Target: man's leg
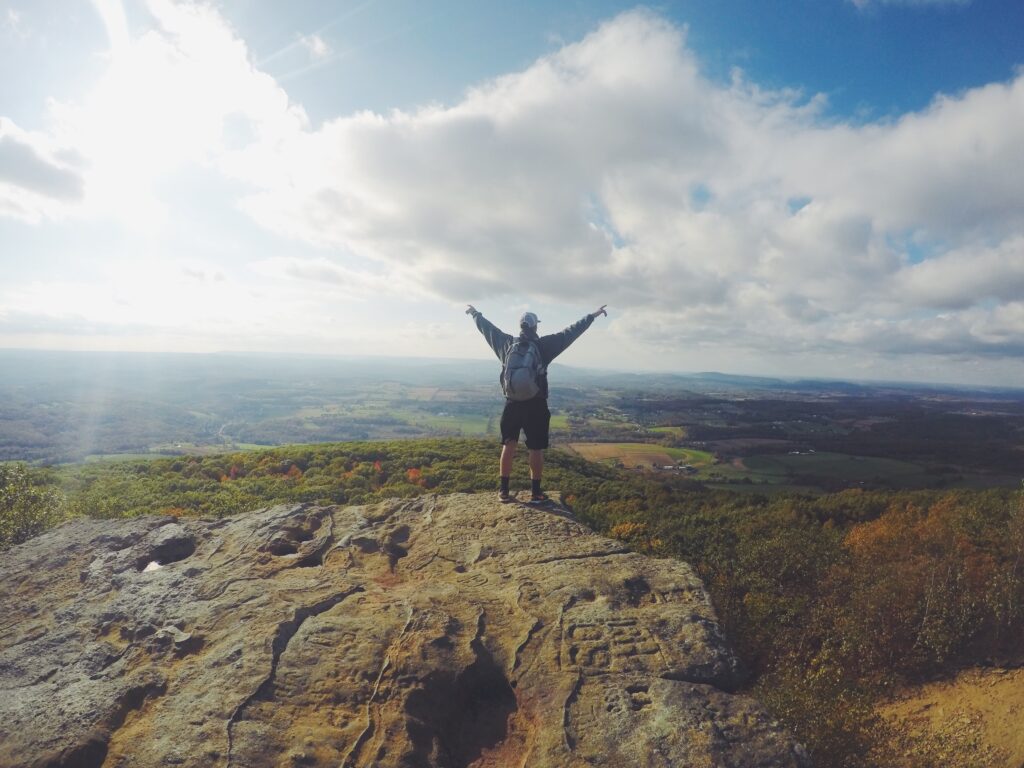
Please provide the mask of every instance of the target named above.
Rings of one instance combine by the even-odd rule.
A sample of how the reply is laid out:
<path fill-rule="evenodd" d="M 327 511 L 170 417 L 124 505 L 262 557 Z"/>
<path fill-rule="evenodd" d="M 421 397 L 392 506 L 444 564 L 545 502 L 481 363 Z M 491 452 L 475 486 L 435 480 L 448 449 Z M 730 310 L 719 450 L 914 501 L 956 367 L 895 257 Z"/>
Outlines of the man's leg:
<path fill-rule="evenodd" d="M 532 495 L 537 496 L 541 494 L 541 483 L 544 460 L 544 449 L 529 449 L 529 462 L 532 490 Z"/>
<path fill-rule="evenodd" d="M 529 464 L 531 479 L 540 480 L 542 476 L 544 460 L 544 449 L 529 449 Z"/>
<path fill-rule="evenodd" d="M 522 426 L 519 412 L 511 402 L 507 402 L 503 411 L 500 423 L 502 446 L 499 463 L 500 489 L 499 497 L 503 501 L 510 501 L 510 477 L 520 433 Z"/>
<path fill-rule="evenodd" d="M 526 444 L 529 451 L 529 462 L 531 478 L 531 495 L 533 500 L 538 501 L 545 499 L 541 486 L 544 458 L 544 450 L 549 446 L 549 436 L 550 414 L 546 400 L 539 399 L 531 402 L 530 417 L 527 422 L 526 433 Z"/>
<path fill-rule="evenodd" d="M 499 462 L 500 470 L 500 476 L 504 480 L 510 477 L 518 443 L 510 440 L 503 444 Z M 533 451 L 531 451 L 531 472 L 532 470 L 532 457 Z"/>

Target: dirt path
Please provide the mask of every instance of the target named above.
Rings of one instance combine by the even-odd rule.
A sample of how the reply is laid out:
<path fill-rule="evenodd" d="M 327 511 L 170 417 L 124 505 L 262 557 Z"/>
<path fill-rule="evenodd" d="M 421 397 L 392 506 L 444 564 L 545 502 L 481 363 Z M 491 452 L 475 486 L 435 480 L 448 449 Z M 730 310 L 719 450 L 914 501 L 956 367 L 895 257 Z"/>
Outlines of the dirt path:
<path fill-rule="evenodd" d="M 1024 761 L 1024 669 L 1009 670 L 984 668 L 967 670 L 950 680 L 926 684 L 907 691 L 901 696 L 880 708 L 880 714 L 894 726 L 899 735 L 893 751 L 907 762 L 899 765 L 920 765 L 923 757 L 949 768 L 985 767 L 990 768 L 1018 768 Z"/>

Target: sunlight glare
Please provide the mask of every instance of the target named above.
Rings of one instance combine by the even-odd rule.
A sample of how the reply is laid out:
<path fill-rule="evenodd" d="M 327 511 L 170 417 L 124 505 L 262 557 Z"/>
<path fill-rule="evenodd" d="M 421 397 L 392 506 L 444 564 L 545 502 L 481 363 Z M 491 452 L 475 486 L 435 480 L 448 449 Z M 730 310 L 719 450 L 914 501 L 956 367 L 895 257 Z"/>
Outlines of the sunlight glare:
<path fill-rule="evenodd" d="M 180 6 L 166 0 L 152 0 L 147 5 L 159 26 L 132 39 L 121 6 L 116 0 L 95 0 L 110 40 L 108 69 L 81 103 L 51 105 L 67 143 L 79 146 L 90 163 L 87 178 L 87 207 L 120 220 L 137 232 L 157 234 L 169 225 L 168 204 L 161 200 L 160 182 L 187 168 L 217 166 L 230 151 L 239 149 L 232 123 L 242 119 L 252 127 L 247 144 L 278 141 L 305 125 L 303 110 L 291 107 L 285 94 L 270 77 L 253 69 L 246 46 L 213 10 L 199 6 Z"/>

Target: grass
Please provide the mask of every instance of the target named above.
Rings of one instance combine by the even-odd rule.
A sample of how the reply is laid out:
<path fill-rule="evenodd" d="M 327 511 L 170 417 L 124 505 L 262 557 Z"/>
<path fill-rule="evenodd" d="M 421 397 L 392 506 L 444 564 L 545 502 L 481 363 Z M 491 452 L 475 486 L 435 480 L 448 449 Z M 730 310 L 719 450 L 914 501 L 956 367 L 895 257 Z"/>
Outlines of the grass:
<path fill-rule="evenodd" d="M 560 429 L 565 430 L 569 429 L 569 424 L 568 415 L 564 413 L 558 413 L 556 414 L 552 414 L 550 422 L 550 427 L 553 429 Z"/>
<path fill-rule="evenodd" d="M 608 419 L 596 417 L 588 417 L 586 420 L 586 425 L 590 427 L 595 427 L 616 428 L 624 426 L 633 426 L 633 423 L 626 419 Z"/>
<path fill-rule="evenodd" d="M 384 402 L 366 403 L 350 407 L 322 406 L 300 410 L 297 415 L 307 418 L 302 427 L 313 434 L 322 427 L 307 419 L 322 416 L 330 416 L 364 420 L 378 418 L 389 421 L 397 419 L 403 424 L 433 431 L 442 431 L 460 434 L 464 436 L 483 436 L 489 434 L 491 416 L 487 413 L 448 413 L 443 405 L 438 403 L 426 404 L 428 394 L 432 399 L 439 391 L 432 388 L 428 393 L 425 388 L 417 392 L 422 396 L 422 404 L 403 408 Z M 382 423 L 382 432 L 395 425 Z"/>
<path fill-rule="evenodd" d="M 430 401 L 434 399 L 439 392 L 439 388 L 435 387 L 415 387 L 409 389 L 406 394 L 407 397 L 412 400 L 423 401 Z"/>
<path fill-rule="evenodd" d="M 708 489 L 745 494 L 758 494 L 773 495 L 796 494 L 818 496 L 825 493 L 822 488 L 815 486 L 780 483 L 767 483 L 753 482 L 749 484 L 741 483 L 735 483 L 711 482 L 703 481 L 703 485 Z"/>
<path fill-rule="evenodd" d="M 760 454 L 747 457 L 733 464 L 721 464 L 702 474 L 702 478 L 713 484 L 722 482 L 732 489 L 748 481 L 756 487 L 773 486 L 772 490 L 792 490 L 794 486 L 806 487 L 813 483 L 842 483 L 847 485 L 890 486 L 896 488 L 919 488 L 932 486 L 936 477 L 928 475 L 923 467 L 914 463 L 892 459 L 825 452 L 806 454 Z"/>
<path fill-rule="evenodd" d="M 204 443 L 182 442 L 165 443 L 152 446 L 149 454 L 143 454 L 145 458 L 167 457 L 169 455 L 184 455 L 207 456 L 234 450 L 238 447 L 234 444 L 229 442 Z M 119 458 L 130 459 L 133 454 L 111 454 Z"/>
<path fill-rule="evenodd" d="M 415 418 L 414 423 L 433 429 L 439 429 L 456 431 L 465 436 L 478 436 L 487 434 L 488 425 L 490 420 L 488 416 L 447 415 L 443 416 L 424 413 Z"/>
<path fill-rule="evenodd" d="M 714 463 L 715 459 L 710 453 L 696 450 L 661 446 L 649 443 L 608 443 L 579 442 L 567 444 L 569 449 L 588 460 L 622 464 L 627 467 L 649 467 L 653 465 L 658 467 L 682 463 L 698 468 L 708 466 Z"/>
<path fill-rule="evenodd" d="M 152 453 L 115 453 L 113 454 L 89 454 L 84 457 L 83 462 L 87 464 L 107 462 L 114 462 L 124 460 L 155 459 L 158 458 L 166 458 L 166 454 Z"/>
<path fill-rule="evenodd" d="M 647 427 L 648 431 L 661 434 L 665 434 L 678 439 L 685 439 L 687 435 L 687 431 L 685 427 L 679 426 L 656 426 L 654 427 Z"/>
<path fill-rule="evenodd" d="M 335 404 L 304 407 L 295 412 L 295 417 L 305 419 L 316 418 L 331 415 L 337 415 L 344 412 L 343 406 Z"/>
<path fill-rule="evenodd" d="M 133 452 L 86 455 L 80 462 L 84 464 L 141 460 L 167 459 L 177 456 L 214 456 L 225 453 L 262 449 L 266 449 L 271 446 L 249 443 L 234 443 L 228 444 L 222 443 L 207 445 L 198 445 L 191 443 L 157 445 L 151 452 Z"/>
<path fill-rule="evenodd" d="M 390 415 L 398 418 L 412 425 L 431 430 L 443 430 L 460 434 L 464 436 L 482 436 L 487 435 L 490 422 L 490 416 L 486 414 L 450 414 L 439 408 L 439 411 L 424 410 L 390 411 Z"/>
<path fill-rule="evenodd" d="M 822 452 L 812 454 L 760 456 L 751 457 L 743 462 L 754 471 L 786 476 L 807 475 L 833 478 L 849 482 L 892 482 L 900 487 L 920 486 L 924 471 L 920 465 L 892 459 L 856 456 L 846 454 Z"/>

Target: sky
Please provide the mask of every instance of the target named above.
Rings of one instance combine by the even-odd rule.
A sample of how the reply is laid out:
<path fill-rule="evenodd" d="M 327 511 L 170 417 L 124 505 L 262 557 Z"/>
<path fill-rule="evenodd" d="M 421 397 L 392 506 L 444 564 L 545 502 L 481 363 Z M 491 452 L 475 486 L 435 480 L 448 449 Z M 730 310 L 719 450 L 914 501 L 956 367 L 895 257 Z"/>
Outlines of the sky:
<path fill-rule="evenodd" d="M 570 365 L 636 371 L 719 371 L 776 376 L 1019 385 L 1024 381 L 1024 4 L 1017 0 L 682 0 L 640 6 L 609 0 L 552 3 L 485 0 L 222 0 L 216 3 L 169 0 L 0 0 L 0 348 L 198 352 L 237 351 L 487 359 L 492 354 L 463 311 L 469 303 L 510 332 L 526 308 L 539 314 L 542 333 L 556 332 L 605 303 L 609 311 L 559 361 Z"/>

